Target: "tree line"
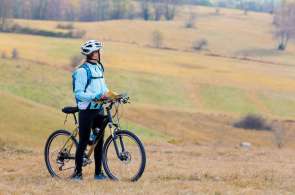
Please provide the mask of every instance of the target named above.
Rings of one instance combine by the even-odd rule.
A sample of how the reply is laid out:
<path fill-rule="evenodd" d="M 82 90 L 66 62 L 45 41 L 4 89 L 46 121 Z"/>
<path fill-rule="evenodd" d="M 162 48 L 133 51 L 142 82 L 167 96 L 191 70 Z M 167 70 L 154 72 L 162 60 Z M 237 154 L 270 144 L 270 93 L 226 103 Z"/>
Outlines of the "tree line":
<path fill-rule="evenodd" d="M 147 14 L 149 19 L 158 19 L 163 16 L 164 19 L 173 19 L 176 12 L 176 5 L 179 4 L 179 0 L 141 0 L 137 1 L 131 0 L 0 0 L 0 16 L 3 20 L 4 17 L 9 18 L 21 18 L 25 19 L 48 20 L 84 21 L 96 21 L 107 20 L 122 19 L 126 18 L 131 19 L 137 17 L 146 18 Z"/>
<path fill-rule="evenodd" d="M 217 1 L 207 0 L 0 0 L 0 16 L 3 16 L 15 18 L 34 19 L 39 20 L 56 20 L 79 21 L 99 21 L 103 20 L 142 18 L 146 20 L 158 20 L 162 19 L 171 20 L 176 16 L 178 5 L 182 4 L 203 5 L 208 6 L 231 7 L 235 8 L 259 11 L 268 11 L 273 9 L 274 0 L 266 0 L 259 2 L 252 0 L 238 0 L 234 1 L 230 0 L 221 0 Z"/>
<path fill-rule="evenodd" d="M 3 16 L 15 18 L 33 19 L 40 20 L 56 20 L 79 21 L 91 21 L 112 19 L 123 18 L 128 16 L 128 12 L 134 8 L 132 8 L 133 4 L 128 0 L 0 0 L 0 15 Z"/>

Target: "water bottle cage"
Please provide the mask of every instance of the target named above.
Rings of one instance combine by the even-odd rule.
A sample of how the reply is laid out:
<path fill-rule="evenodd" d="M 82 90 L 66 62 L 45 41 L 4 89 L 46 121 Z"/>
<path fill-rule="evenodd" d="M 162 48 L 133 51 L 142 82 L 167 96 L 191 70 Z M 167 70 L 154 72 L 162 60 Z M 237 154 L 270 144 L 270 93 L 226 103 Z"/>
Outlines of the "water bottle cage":
<path fill-rule="evenodd" d="M 96 139 L 99 134 L 100 130 L 99 128 L 94 128 L 96 129 L 91 129 L 91 131 L 89 139 L 89 145 L 93 145 L 95 143 Z"/>

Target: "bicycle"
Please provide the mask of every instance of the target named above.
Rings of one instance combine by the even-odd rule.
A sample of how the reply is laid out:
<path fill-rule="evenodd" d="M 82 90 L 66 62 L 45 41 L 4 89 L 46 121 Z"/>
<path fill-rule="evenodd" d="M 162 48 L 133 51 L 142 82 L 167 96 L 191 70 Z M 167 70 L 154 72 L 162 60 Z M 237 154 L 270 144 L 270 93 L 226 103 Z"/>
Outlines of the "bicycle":
<path fill-rule="evenodd" d="M 128 130 L 124 130 L 120 128 L 120 118 L 118 110 L 120 105 L 130 103 L 127 94 L 122 94 L 112 99 L 104 99 L 100 101 L 106 111 L 107 115 L 104 115 L 104 127 L 109 127 L 110 131 L 110 136 L 104 141 L 102 162 L 105 172 L 111 180 L 122 180 L 137 181 L 142 175 L 144 171 L 146 163 L 146 155 L 143 143 L 141 141 L 135 134 Z M 71 132 L 63 129 L 54 131 L 48 138 L 45 145 L 45 149 L 44 153 L 46 166 L 52 177 L 65 178 L 69 178 L 73 172 L 75 167 L 75 155 L 78 144 L 77 138 L 79 130 L 79 125 L 77 120 L 76 113 L 79 111 L 77 107 L 66 107 L 61 110 L 66 114 L 65 124 L 69 114 L 72 114 L 75 124 L 75 129 Z M 84 167 L 92 163 L 91 156 L 98 141 L 103 137 L 99 133 L 93 143 L 90 142 L 84 155 L 83 160 L 83 165 Z M 113 116 L 111 111 L 115 107 L 115 113 Z M 55 150 L 55 144 L 58 144 Z M 133 167 L 130 165 L 136 165 Z M 116 123 L 114 120 L 116 118 Z"/>

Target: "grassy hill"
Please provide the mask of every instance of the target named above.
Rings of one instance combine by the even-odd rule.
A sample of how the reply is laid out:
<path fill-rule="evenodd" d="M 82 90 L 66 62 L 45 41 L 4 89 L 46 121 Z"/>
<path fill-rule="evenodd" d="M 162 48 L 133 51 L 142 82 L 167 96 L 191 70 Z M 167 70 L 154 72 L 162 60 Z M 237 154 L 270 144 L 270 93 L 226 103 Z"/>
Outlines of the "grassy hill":
<path fill-rule="evenodd" d="M 114 194 L 155 194 L 194 194 L 198 193 L 221 194 L 243 193 L 256 194 L 290 194 L 294 191 L 292 178 L 294 145 L 295 90 L 295 54 L 295 46 L 291 42 L 286 52 L 275 51 L 276 42 L 272 36 L 272 17 L 268 14 L 249 12 L 246 17 L 240 10 L 222 9 L 220 15 L 214 14 L 215 10 L 211 8 L 190 6 L 181 8 L 175 21 L 164 21 L 120 20 L 114 21 L 75 23 L 75 27 L 88 31 L 84 39 L 70 39 L 14 34 L 0 33 L 0 53 L 4 51 L 8 55 L 14 47 L 20 52 L 20 60 L 0 59 L 0 159 L 0 171 L 4 174 L 0 179 L 0 193 L 13 193 L 16 186 L 19 193 L 67 193 L 70 185 L 72 192 L 87 194 L 91 193 Z M 96 183 L 92 181 L 93 167 L 86 168 L 86 182 L 79 184 L 67 181 L 58 181 L 50 179 L 46 169 L 42 167 L 44 142 L 50 133 L 56 128 L 72 128 L 71 124 L 63 125 L 64 115 L 60 110 L 63 106 L 74 104 L 71 86 L 71 68 L 69 64 L 71 58 L 79 53 L 79 47 L 85 40 L 91 38 L 105 41 L 102 56 L 105 65 L 107 82 L 109 88 L 119 92 L 128 92 L 131 97 L 132 104 L 124 108 L 123 127 L 132 129 L 145 142 L 148 158 L 147 169 L 142 180 L 135 184 L 120 182 L 115 187 L 112 182 Z M 265 116 L 268 120 L 282 125 L 285 148 L 280 150 L 276 149 L 275 132 L 249 131 L 233 128 L 232 124 L 242 116 L 249 113 L 257 113 Z M 56 27 L 59 22 L 47 21 L 14 20 L 19 24 L 33 28 L 55 31 L 60 31 Z M 163 49 L 151 48 L 152 34 L 156 29 L 163 34 Z M 208 51 L 194 52 L 191 48 L 193 41 L 205 38 L 208 42 Z M 196 28 L 188 29 L 183 26 L 191 9 L 198 14 Z M 241 142 L 251 142 L 253 146 L 249 150 L 238 147 Z"/>
<path fill-rule="evenodd" d="M 18 145 L 24 148 L 32 148 L 36 146 L 43 146 L 49 134 L 55 129 L 64 127 L 62 113 L 55 109 L 11 94 L 10 93 L 0 92 L 1 96 L 1 101 L 0 105 L 1 109 L 0 115 L 1 119 L 0 128 L 1 126 L 1 134 L 0 138 L 5 144 L 12 145 Z"/>
<path fill-rule="evenodd" d="M 175 21 L 161 21 L 121 20 L 97 22 L 79 22 L 75 23 L 76 28 L 82 29 L 87 31 L 86 38 L 93 38 L 105 41 L 127 43 L 142 46 L 147 46 L 152 44 L 152 34 L 155 30 L 161 32 L 163 36 L 163 46 L 179 50 L 191 50 L 193 42 L 197 40 L 204 39 L 208 40 L 208 52 L 228 56 L 247 57 L 262 60 L 280 63 L 293 64 L 295 49 L 294 44 L 290 44 L 286 52 L 280 52 L 275 50 L 277 43 L 273 36 L 274 29 L 272 23 L 272 15 L 265 13 L 260 13 L 250 12 L 246 16 L 242 10 L 226 9 L 221 9 L 220 14 L 215 14 L 215 8 L 196 6 L 183 6 L 178 11 Z M 36 21 L 16 20 L 17 23 L 34 28 L 56 31 L 57 22 L 53 21 L 43 22 L 45 21 Z M 191 11 L 197 14 L 196 24 L 196 28 L 185 28 L 185 23 Z"/>
<path fill-rule="evenodd" d="M 293 90 L 295 84 L 293 78 L 294 70 L 293 66 L 245 60 L 232 59 L 221 57 L 215 57 L 194 53 L 178 51 L 172 51 L 141 47 L 136 46 L 124 43 L 105 42 L 106 47 L 103 53 L 109 87 L 116 90 L 129 92 L 136 102 L 160 105 L 164 107 L 175 107 L 179 109 L 239 114 L 245 114 L 249 112 L 261 113 L 273 116 L 294 117 L 294 111 L 287 105 L 294 104 L 295 99 Z M 1 34 L 2 38 L 14 40 L 22 39 L 23 47 L 33 42 L 41 48 L 43 42 L 44 48 L 52 51 L 40 51 L 41 57 L 31 57 L 37 61 L 48 60 L 48 66 L 39 66 L 44 68 L 44 72 L 47 73 L 46 68 L 51 67 L 51 73 L 56 72 L 58 78 L 52 82 L 53 86 L 50 86 L 47 93 L 52 93 L 51 96 L 45 95 L 43 99 L 47 98 L 48 100 L 41 100 L 50 105 L 64 105 L 65 103 L 72 102 L 70 87 L 71 72 L 66 70 L 68 66 L 61 61 L 68 61 L 71 55 L 60 50 L 60 55 L 65 55 L 61 57 L 52 58 L 41 55 L 48 55 L 58 47 L 73 50 L 73 45 L 77 46 L 83 41 L 79 40 L 57 39 L 23 35 Z M 48 78 L 48 75 L 44 74 L 45 83 L 42 84 L 42 79 L 39 75 L 37 79 L 38 83 L 31 79 L 29 68 L 27 71 L 30 82 L 36 85 L 36 92 L 38 87 L 42 87 L 56 77 Z M 31 49 L 19 49 L 22 57 L 26 58 L 30 58 L 30 54 L 25 53 Z M 16 84 L 8 90 L 16 90 L 22 84 Z M 12 82 L 10 86 L 17 80 L 22 78 L 14 78 L 4 82 Z M 11 66 L 1 66 L 3 68 L 11 67 L 11 73 L 15 71 Z M 4 68 L 1 74 L 12 75 L 6 73 Z M 32 49 L 36 55 L 38 49 Z M 19 62 L 12 62 L 16 66 Z M 24 86 L 20 90 L 27 90 Z M 70 47 L 65 46 L 70 42 Z M 26 80 L 18 83 L 26 83 Z M 54 48 L 50 47 L 53 43 Z"/>
<path fill-rule="evenodd" d="M 63 125 L 65 115 L 60 110 L 65 106 L 75 105 L 72 93 L 71 78 L 71 72 L 49 65 L 23 60 L 8 60 L 0 60 L 0 81 L 1 105 L 1 128 L 3 131 L 1 134 L 0 139 L 11 141 L 15 144 L 18 143 L 23 146 L 27 145 L 31 147 L 35 145 L 42 146 L 49 135 L 54 129 L 67 128 L 73 129 L 73 125 Z M 149 129 L 139 124 L 133 123 L 124 119 L 123 126 L 131 128 L 146 141 L 153 140 L 169 139 L 169 136 Z M 67 122 L 71 123 L 72 121 Z"/>
<path fill-rule="evenodd" d="M 0 150 L 6 145 L 10 147 L 12 146 L 17 148 L 32 149 L 36 150 L 37 145 L 37 151 L 41 152 L 48 137 L 54 130 L 61 129 L 67 129 L 71 131 L 74 127 L 72 119 L 69 115 L 69 121 L 64 126 L 65 115 L 60 110 L 14 95 L 10 93 L 0 92 L 1 100 L 0 106 L 1 110 L 0 115 L 1 121 L 0 125 L 1 133 L 0 137 L 1 145 Z M 125 120 L 123 121 L 123 127 L 129 127 L 145 142 L 169 140 L 169 136 L 159 132 L 150 129 L 138 124 Z M 109 135 L 108 129 L 105 135 Z"/>
<path fill-rule="evenodd" d="M 289 107 L 295 103 L 293 73 L 294 75 L 294 57 L 295 51 L 294 44 L 290 44 L 287 51 L 279 52 L 275 50 L 276 43 L 272 35 L 272 16 L 265 13 L 251 13 L 245 15 L 240 10 L 222 9 L 220 15 L 214 14 L 214 9 L 206 7 L 185 6 L 180 9 L 176 21 L 159 21 L 125 20 L 98 22 L 75 23 L 76 27 L 87 31 L 85 39 L 94 38 L 104 41 L 103 60 L 107 69 L 107 77 L 110 88 L 129 92 L 137 103 L 156 105 L 184 110 L 242 115 L 249 113 L 260 113 L 268 116 L 290 118 L 295 116 L 294 110 Z M 85 40 L 53 38 L 26 35 L 6 34 L 0 33 L 0 50 L 8 53 L 14 48 L 18 49 L 22 58 L 35 61 L 65 70 L 69 68 L 69 62 L 71 57 L 79 53 L 79 45 Z M 69 89 L 70 73 L 66 72 L 65 78 L 55 83 L 62 83 L 62 87 L 68 86 L 61 95 L 53 96 L 48 100 L 43 101 L 49 105 L 58 104 L 62 105 L 72 101 L 63 99 L 70 97 Z M 14 20 L 19 24 L 34 28 L 57 31 L 56 27 L 59 22 L 53 21 L 40 21 Z M 152 35 L 155 29 L 163 33 L 164 46 L 176 50 L 158 49 L 150 48 Z M 203 52 L 192 52 L 191 48 L 193 41 L 204 38 L 209 42 L 208 50 Z M 190 11 L 197 13 L 198 17 L 195 28 L 191 29 L 184 28 L 184 24 Z"/>

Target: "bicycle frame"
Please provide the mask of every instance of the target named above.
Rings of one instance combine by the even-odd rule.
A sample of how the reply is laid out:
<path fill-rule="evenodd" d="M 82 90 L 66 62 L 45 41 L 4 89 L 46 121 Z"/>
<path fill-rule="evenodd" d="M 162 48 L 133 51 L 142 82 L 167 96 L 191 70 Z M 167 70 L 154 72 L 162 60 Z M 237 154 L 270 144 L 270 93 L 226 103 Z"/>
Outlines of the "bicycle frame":
<path fill-rule="evenodd" d="M 114 123 L 111 111 L 114 104 L 113 102 L 108 106 L 106 108 L 107 115 L 106 116 L 108 120 L 105 127 L 108 126 L 110 130 L 110 133 L 112 137 L 115 148 L 116 153 L 118 158 L 121 159 L 121 154 L 119 151 L 118 145 L 116 141 L 117 137 L 115 133 L 115 132 L 119 130 L 119 124 Z M 99 138 L 96 139 L 95 143 L 91 145 L 87 154 L 86 155 L 86 156 L 89 160 L 94 150 L 100 139 L 102 139 L 102 137 L 100 134 Z M 79 130 L 79 126 L 76 115 L 74 114 L 73 114 L 75 125 L 76 126 L 71 136 L 75 138 L 78 134 Z M 119 138 L 121 147 L 123 152 L 125 151 L 125 147 L 121 135 Z M 71 138 L 69 138 L 64 145 L 61 150 L 63 150 Z M 71 150 L 73 143 L 72 143 L 69 150 Z"/>
<path fill-rule="evenodd" d="M 118 146 L 116 141 L 117 137 L 115 133 L 115 132 L 119 130 L 119 124 L 114 123 L 113 118 L 111 112 L 112 108 L 114 104 L 113 102 L 108 106 L 106 107 L 107 115 L 108 120 L 106 126 L 108 125 L 109 129 L 110 129 L 110 133 L 112 137 L 115 148 L 116 153 L 118 158 L 121 159 L 121 153 L 119 151 Z M 99 140 L 102 138 L 101 135 L 100 136 L 96 141 L 90 148 L 88 152 L 87 156 L 89 159 L 91 155 Z M 119 137 L 122 150 L 123 153 L 125 150 L 125 149 L 122 138 L 121 136 Z"/>
<path fill-rule="evenodd" d="M 120 105 L 130 103 L 127 94 L 122 94 L 112 98 L 102 98 L 98 103 L 103 104 L 104 111 L 103 115 L 97 117 L 97 121 L 98 127 L 101 128 L 101 132 L 95 130 L 96 126 L 90 129 L 96 133 L 94 141 L 90 140 L 84 140 L 89 142 L 87 143 L 87 149 L 83 154 L 82 158 L 83 158 L 82 166 L 85 167 L 93 162 L 91 156 L 98 144 L 103 144 L 102 157 L 102 164 L 105 172 L 111 180 L 117 180 L 121 179 L 121 171 L 118 177 L 117 173 L 117 166 L 111 166 L 114 164 L 109 164 L 110 161 L 115 160 L 117 164 L 121 162 L 123 166 L 131 164 L 132 157 L 134 149 L 140 153 L 135 153 L 140 155 L 139 159 L 135 158 L 136 166 L 139 165 L 133 174 L 128 168 L 126 176 L 132 181 L 137 181 L 143 173 L 146 162 L 145 150 L 142 142 L 135 134 L 126 129 L 121 129 L 120 122 L 121 112 L 119 112 Z M 65 123 L 69 114 L 72 115 L 75 121 L 75 126 L 70 132 L 66 129 L 59 129 L 53 132 L 47 139 L 44 152 L 46 165 L 49 172 L 53 177 L 55 176 L 68 179 L 69 169 L 74 169 L 75 167 L 74 163 L 79 139 L 79 130 L 82 131 L 79 127 L 79 122 L 77 119 L 79 109 L 76 107 L 63 107 L 62 112 L 66 114 Z M 129 143 L 137 145 L 129 147 Z M 110 132 L 104 128 L 108 127 Z M 106 135 L 106 139 L 104 142 L 104 135 Z M 60 172 L 66 170 L 66 172 Z"/>

